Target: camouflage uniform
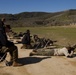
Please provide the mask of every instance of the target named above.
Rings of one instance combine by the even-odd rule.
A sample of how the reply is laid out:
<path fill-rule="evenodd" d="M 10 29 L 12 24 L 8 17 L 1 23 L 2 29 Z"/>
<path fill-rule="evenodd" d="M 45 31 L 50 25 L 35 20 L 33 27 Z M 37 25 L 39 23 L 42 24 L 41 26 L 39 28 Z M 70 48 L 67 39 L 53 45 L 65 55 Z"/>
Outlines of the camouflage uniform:
<path fill-rule="evenodd" d="M 44 46 L 44 42 L 42 38 L 40 38 L 36 35 L 34 35 L 34 44 L 33 48 L 38 49 L 39 48 L 43 48 Z"/>
<path fill-rule="evenodd" d="M 50 44 L 53 45 L 53 41 L 49 39 L 43 38 L 39 38 L 38 35 L 34 35 L 34 43 L 35 41 L 33 49 L 34 48 L 36 49 L 41 48 L 45 48 L 43 47 L 47 46 L 45 47 L 50 46 Z"/>
<path fill-rule="evenodd" d="M 18 57 L 18 50 L 16 46 L 12 46 L 8 47 L 3 46 L 0 50 L 0 53 L 4 53 L 9 52 L 11 57 L 10 60 L 13 61 L 17 61 Z"/>
<path fill-rule="evenodd" d="M 12 60 L 15 61 L 18 59 L 18 52 L 17 48 L 14 44 L 14 43 L 7 40 L 6 32 L 5 31 L 5 27 L 3 21 L 0 20 L 0 53 L 4 53 L 9 52 Z"/>
<path fill-rule="evenodd" d="M 36 51 L 36 55 L 48 56 L 53 56 L 54 54 L 54 49 L 39 49 Z"/>
<path fill-rule="evenodd" d="M 4 23 L 0 20 L 0 42 L 4 47 L 6 45 L 7 37 L 5 31 Z"/>
<path fill-rule="evenodd" d="M 20 48 L 22 49 L 23 48 L 27 49 L 31 48 L 31 43 L 30 32 L 31 31 L 27 30 L 22 39 L 22 44 L 24 45 Z"/>
<path fill-rule="evenodd" d="M 34 55 L 38 55 L 49 56 L 62 56 L 71 57 L 69 58 L 73 57 L 74 51 L 76 47 L 76 45 L 72 46 L 74 47 L 66 47 L 60 48 L 48 49 L 43 48 L 45 49 L 39 49 L 30 53 L 30 56 Z"/>

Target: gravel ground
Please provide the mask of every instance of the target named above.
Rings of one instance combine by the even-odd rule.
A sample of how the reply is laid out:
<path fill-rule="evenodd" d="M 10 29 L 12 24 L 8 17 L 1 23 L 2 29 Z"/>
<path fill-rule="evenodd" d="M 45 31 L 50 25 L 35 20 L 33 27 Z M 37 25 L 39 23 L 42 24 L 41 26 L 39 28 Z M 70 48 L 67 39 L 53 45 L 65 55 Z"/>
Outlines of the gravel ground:
<path fill-rule="evenodd" d="M 23 66 L 17 67 L 10 66 L 6 66 L 4 62 L 0 63 L 0 75 L 76 75 L 76 57 L 72 58 L 67 58 L 64 56 L 53 56 L 49 57 L 45 56 L 31 56 L 30 58 L 29 53 L 33 50 L 31 49 L 26 50 L 28 49 L 20 49 L 21 45 L 22 44 L 16 44 L 18 47 L 18 49 L 19 53 L 18 51 L 19 55 L 19 62 L 23 64 Z M 6 60 L 7 58 L 8 62 L 10 57 L 8 53 Z"/>

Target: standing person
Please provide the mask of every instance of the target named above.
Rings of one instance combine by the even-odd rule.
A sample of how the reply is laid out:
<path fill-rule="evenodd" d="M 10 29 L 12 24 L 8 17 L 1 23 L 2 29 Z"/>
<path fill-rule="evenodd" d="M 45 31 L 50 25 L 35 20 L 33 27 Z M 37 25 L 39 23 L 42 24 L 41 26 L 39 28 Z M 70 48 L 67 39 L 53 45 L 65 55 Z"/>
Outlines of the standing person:
<path fill-rule="evenodd" d="M 30 53 L 30 56 L 34 55 L 38 55 L 49 56 L 61 56 L 65 55 L 66 57 L 70 57 L 71 58 L 73 56 L 75 48 L 76 48 L 76 45 L 72 46 L 74 47 L 65 47 L 61 48 L 49 49 L 41 49 L 34 51 Z"/>
<path fill-rule="evenodd" d="M 0 41 L 2 45 L 2 46 L 6 46 L 7 36 L 6 35 L 4 21 L 5 23 L 5 18 L 2 18 L 2 20 L 0 20 Z"/>
<path fill-rule="evenodd" d="M 26 32 L 23 37 L 22 40 L 23 47 L 22 45 L 21 50 L 22 48 L 29 49 L 31 48 L 31 43 L 30 45 L 31 41 L 30 34 L 30 30 L 26 30 Z"/>
<path fill-rule="evenodd" d="M 23 65 L 17 62 L 18 58 L 18 50 L 16 46 L 15 46 L 13 42 L 8 41 L 5 30 L 5 24 L 4 26 L 5 18 L 2 18 L 2 22 L 0 19 L 0 53 L 5 53 L 9 52 L 11 59 L 10 57 L 10 62 L 12 62 L 12 66 L 17 67 L 15 66 L 20 66 Z"/>

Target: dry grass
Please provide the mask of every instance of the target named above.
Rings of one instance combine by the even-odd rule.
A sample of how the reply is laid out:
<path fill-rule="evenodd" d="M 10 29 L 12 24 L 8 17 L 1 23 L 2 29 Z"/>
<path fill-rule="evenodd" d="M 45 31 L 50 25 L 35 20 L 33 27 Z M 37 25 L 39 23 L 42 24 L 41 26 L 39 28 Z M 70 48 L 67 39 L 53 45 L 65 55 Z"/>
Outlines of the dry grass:
<path fill-rule="evenodd" d="M 37 34 L 39 37 L 43 37 L 52 39 L 53 40 L 57 40 L 58 42 L 56 43 L 63 45 L 67 45 L 69 42 L 72 46 L 72 44 L 75 44 L 76 40 L 76 27 L 71 26 L 73 27 L 69 26 L 66 26 L 62 27 L 56 26 L 58 27 L 27 27 L 23 28 L 25 27 L 20 28 L 22 27 L 17 28 L 13 28 L 13 31 L 18 32 L 23 31 L 21 32 L 25 32 L 28 28 L 31 32 L 31 35 Z"/>

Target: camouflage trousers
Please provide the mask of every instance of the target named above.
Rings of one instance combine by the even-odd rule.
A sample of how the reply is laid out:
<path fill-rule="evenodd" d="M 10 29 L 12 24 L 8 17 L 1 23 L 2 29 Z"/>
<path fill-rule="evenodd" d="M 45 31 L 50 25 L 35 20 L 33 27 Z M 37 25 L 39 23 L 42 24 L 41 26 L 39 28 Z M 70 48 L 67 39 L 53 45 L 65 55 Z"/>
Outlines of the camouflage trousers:
<path fill-rule="evenodd" d="M 4 53 L 9 52 L 11 58 L 9 59 L 12 61 L 17 61 L 18 57 L 18 50 L 16 46 L 12 46 L 8 47 L 3 46 L 0 50 L 0 53 Z"/>
<path fill-rule="evenodd" d="M 37 55 L 48 56 L 53 56 L 54 54 L 54 49 L 38 49 L 36 53 Z"/>

